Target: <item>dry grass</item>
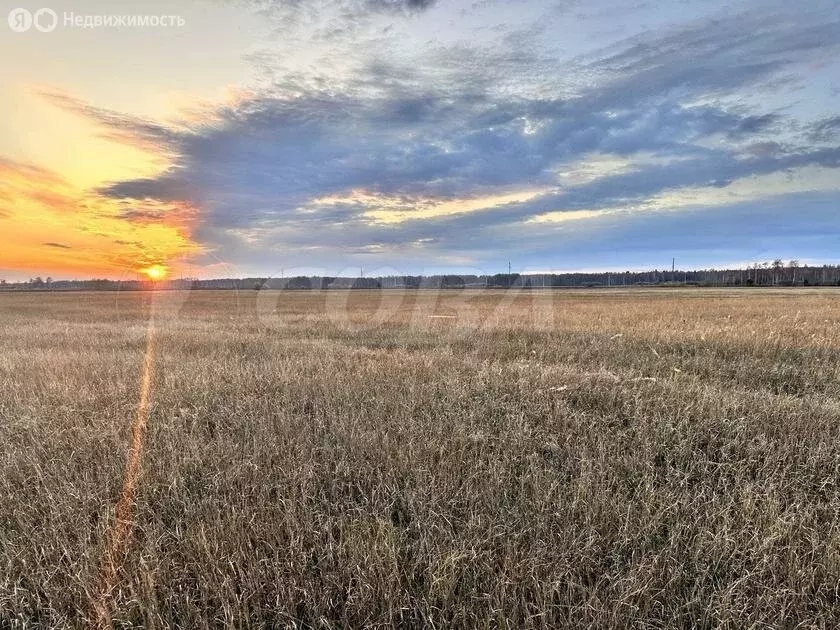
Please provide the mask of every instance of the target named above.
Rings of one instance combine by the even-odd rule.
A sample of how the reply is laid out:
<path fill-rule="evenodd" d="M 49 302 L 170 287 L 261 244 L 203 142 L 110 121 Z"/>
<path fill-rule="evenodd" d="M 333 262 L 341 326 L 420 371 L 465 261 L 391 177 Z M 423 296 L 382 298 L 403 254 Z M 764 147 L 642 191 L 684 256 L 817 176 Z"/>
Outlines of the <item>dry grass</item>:
<path fill-rule="evenodd" d="M 840 623 L 840 319 L 836 291 L 633 291 L 622 292 L 504 293 L 198 293 L 158 295 L 152 308 L 149 294 L 0 294 L 0 627 L 74 627 L 93 623 L 140 395 L 149 310 L 155 310 L 155 353 L 142 462 L 133 495 L 130 538 L 115 558 L 115 587 L 105 595 L 111 623 L 119 627 L 539 627 L 837 627 Z"/>

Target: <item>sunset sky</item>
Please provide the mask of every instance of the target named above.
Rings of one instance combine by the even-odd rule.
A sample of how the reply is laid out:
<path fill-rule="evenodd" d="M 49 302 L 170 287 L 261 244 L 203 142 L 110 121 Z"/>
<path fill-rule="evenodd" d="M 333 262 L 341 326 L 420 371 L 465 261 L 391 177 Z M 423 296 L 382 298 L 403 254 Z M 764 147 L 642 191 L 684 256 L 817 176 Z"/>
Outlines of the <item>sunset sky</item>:
<path fill-rule="evenodd" d="M 0 35 L 0 278 L 133 278 L 152 268 L 195 277 L 357 273 L 500 272 L 511 262 L 515 271 L 669 268 L 672 256 L 684 267 L 735 266 L 776 258 L 840 263 L 840 3 L 833 1 L 577 0 L 404 0 L 137 2 L 51 1 L 59 23 L 53 32 L 13 32 L 5 17 L 15 6 L 35 11 L 47 2 L 4 4 Z M 79 16 L 180 16 L 184 25 L 81 28 L 63 23 L 67 13 Z"/>

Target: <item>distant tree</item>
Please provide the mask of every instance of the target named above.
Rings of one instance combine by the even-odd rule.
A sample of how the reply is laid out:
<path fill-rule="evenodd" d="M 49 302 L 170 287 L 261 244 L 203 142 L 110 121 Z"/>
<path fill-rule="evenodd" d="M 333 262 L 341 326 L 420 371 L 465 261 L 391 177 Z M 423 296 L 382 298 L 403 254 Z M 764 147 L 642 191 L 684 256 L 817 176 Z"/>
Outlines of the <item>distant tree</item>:
<path fill-rule="evenodd" d="M 775 259 L 772 264 L 773 272 L 773 285 L 776 285 L 778 282 L 779 274 L 780 270 L 782 270 L 784 266 L 782 259 Z"/>
<path fill-rule="evenodd" d="M 791 269 L 792 283 L 795 286 L 797 277 L 797 270 L 800 265 L 799 261 L 795 259 L 789 260 L 788 267 Z"/>

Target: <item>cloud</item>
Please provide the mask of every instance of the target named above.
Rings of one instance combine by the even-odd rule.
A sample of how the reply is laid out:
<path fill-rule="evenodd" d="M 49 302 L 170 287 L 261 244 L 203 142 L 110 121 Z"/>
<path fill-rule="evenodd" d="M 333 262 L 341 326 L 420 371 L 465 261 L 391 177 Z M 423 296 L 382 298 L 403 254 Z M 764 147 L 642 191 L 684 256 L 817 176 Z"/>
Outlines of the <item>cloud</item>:
<path fill-rule="evenodd" d="M 178 149 L 183 141 L 182 133 L 175 129 L 152 121 L 102 108 L 95 107 L 65 92 L 47 88 L 36 89 L 38 95 L 48 102 L 64 110 L 82 117 L 99 126 L 102 131 L 102 137 L 111 140 L 143 149 L 158 154 L 170 154 Z"/>
<path fill-rule="evenodd" d="M 132 199 L 136 200 L 153 199 L 161 201 L 175 201 L 185 199 L 196 198 L 197 194 L 184 179 L 164 174 L 157 178 L 149 178 L 123 181 L 104 186 L 98 191 L 106 196 L 123 199 Z"/>
<path fill-rule="evenodd" d="M 809 5 L 807 13 L 798 15 L 783 4 L 776 2 L 761 3 L 744 12 L 704 19 L 674 28 L 664 34 L 647 32 L 605 50 L 586 66 L 588 70 L 604 75 L 612 89 L 594 93 L 595 99 L 610 103 L 618 85 L 624 103 L 630 101 L 643 102 L 667 92 L 675 92 L 684 95 L 719 95 L 740 87 L 775 78 L 773 89 L 778 91 L 780 78 L 793 83 L 801 80 L 798 75 L 774 76 L 783 68 L 822 59 L 837 51 L 839 46 L 835 34 L 840 23 L 834 2 L 817 0 Z"/>
<path fill-rule="evenodd" d="M 840 115 L 835 117 L 825 118 L 811 125 L 808 138 L 815 142 L 830 142 L 840 139 Z"/>
<path fill-rule="evenodd" d="M 398 10 L 405 11 L 423 11 L 432 7 L 436 2 L 436 0 L 368 0 L 366 4 L 372 8 L 390 11 Z"/>
<path fill-rule="evenodd" d="M 190 239 L 190 208 L 182 204 L 168 204 L 153 200 L 131 203 L 133 209 L 150 213 L 148 221 L 132 220 L 121 215 L 128 210 L 125 201 L 101 196 L 94 191 L 80 190 L 52 172 L 35 166 L 0 158 L 0 219 L 3 236 L 2 259 L 9 268 L 56 272 L 60 271 L 93 275 L 105 272 L 122 273 L 168 259 L 175 259 L 198 252 L 202 248 Z M 73 256 L 67 255 L 64 250 L 73 250 Z"/>
<path fill-rule="evenodd" d="M 840 168 L 840 148 L 831 146 L 840 128 L 835 117 L 812 123 L 797 119 L 783 101 L 769 97 L 808 81 L 802 67 L 837 53 L 840 22 L 830 3 L 818 0 L 804 12 L 775 3 L 637 35 L 566 60 L 541 39 L 539 24 L 499 31 L 492 42 L 426 44 L 403 47 L 385 27 L 351 32 L 347 22 L 394 11 L 412 13 L 419 29 L 433 3 L 373 0 L 334 4 L 289 2 L 260 4 L 269 15 L 290 17 L 283 29 L 308 33 L 348 56 L 340 70 L 303 72 L 278 63 L 276 56 L 254 57 L 271 81 L 260 90 L 223 106 L 174 128 L 96 108 L 65 95 L 50 94 L 52 101 L 98 123 L 111 137 L 171 154 L 173 166 L 158 177 L 114 182 L 98 192 L 116 201 L 145 201 L 143 208 L 126 207 L 120 217 L 133 222 L 152 221 L 157 214 L 147 204 L 164 203 L 199 209 L 193 234 L 206 246 L 234 259 L 271 263 L 304 251 L 313 262 L 347 260 L 361 255 L 432 260 L 468 255 L 477 261 L 504 247 L 547 255 L 542 234 L 580 234 L 571 221 L 549 229 L 527 223 L 547 212 L 568 212 L 578 218 L 622 208 L 641 209 L 677 189 L 721 191 L 737 180 L 813 166 Z M 601 172 L 595 162 L 591 180 L 572 184 L 562 176 L 595 154 L 629 164 L 625 169 Z M 637 223 L 664 235 L 684 224 L 649 213 Z M 470 200 L 509 198 L 536 189 L 542 193 L 525 201 L 493 202 L 479 209 Z M 386 225 L 378 219 L 398 198 L 401 221 Z M 579 224 L 594 229 L 618 221 L 612 216 Z M 429 216 L 429 206 L 447 207 L 449 214 Z M 366 37 L 360 54 L 353 44 L 361 33 Z M 333 51 L 322 67 L 337 63 Z M 345 201 L 323 203 L 326 197 Z"/>
<path fill-rule="evenodd" d="M 563 252 L 563 258 L 569 265 L 596 266 L 599 261 L 612 261 L 616 264 L 665 267 L 674 255 L 688 265 L 702 264 L 711 255 L 721 263 L 737 264 L 771 256 L 796 257 L 803 252 L 829 252 L 836 241 L 836 209 L 840 194 L 835 193 L 800 193 L 710 208 L 702 205 L 689 206 L 678 212 L 642 213 L 622 213 L 604 217 L 585 226 L 564 225 L 564 229 L 552 232 L 550 243 L 543 240 L 544 251 L 554 247 Z"/>

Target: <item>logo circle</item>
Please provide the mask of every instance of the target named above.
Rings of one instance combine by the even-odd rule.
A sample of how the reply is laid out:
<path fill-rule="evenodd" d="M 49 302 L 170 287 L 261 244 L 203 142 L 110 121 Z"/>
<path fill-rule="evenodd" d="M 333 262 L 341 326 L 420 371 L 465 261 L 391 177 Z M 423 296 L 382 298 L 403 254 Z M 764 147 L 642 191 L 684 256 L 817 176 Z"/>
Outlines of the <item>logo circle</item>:
<path fill-rule="evenodd" d="M 48 8 L 42 8 L 35 12 L 33 22 L 36 29 L 43 33 L 48 33 L 53 31 L 57 27 L 58 19 L 56 12 Z M 49 21 L 45 24 L 42 24 L 42 18 L 46 17 Z"/>
<path fill-rule="evenodd" d="M 17 8 L 11 10 L 8 15 L 8 26 L 15 32 L 21 33 L 27 31 L 31 28 L 33 19 L 31 12 L 23 8 Z"/>

